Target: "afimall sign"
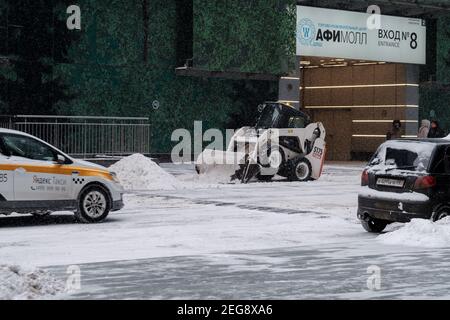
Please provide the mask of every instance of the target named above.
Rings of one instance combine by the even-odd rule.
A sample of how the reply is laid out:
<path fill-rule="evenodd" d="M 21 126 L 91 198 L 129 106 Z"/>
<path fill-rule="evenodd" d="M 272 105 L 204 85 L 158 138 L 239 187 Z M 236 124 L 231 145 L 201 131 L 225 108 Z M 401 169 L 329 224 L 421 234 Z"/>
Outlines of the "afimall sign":
<path fill-rule="evenodd" d="M 370 14 L 301 6 L 297 6 L 297 56 L 310 56 L 379 61 L 415 64 L 426 64 L 426 27 L 425 20 L 380 15 L 381 23 L 377 28 L 368 28 L 368 21 L 372 18 Z"/>

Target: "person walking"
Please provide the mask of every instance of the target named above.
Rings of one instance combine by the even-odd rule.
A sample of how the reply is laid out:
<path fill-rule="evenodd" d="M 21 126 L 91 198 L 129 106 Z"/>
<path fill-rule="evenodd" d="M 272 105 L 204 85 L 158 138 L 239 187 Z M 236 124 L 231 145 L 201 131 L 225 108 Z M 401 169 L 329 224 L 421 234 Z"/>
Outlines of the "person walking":
<path fill-rule="evenodd" d="M 421 123 L 421 127 L 419 129 L 418 134 L 418 138 L 423 139 L 429 138 L 428 137 L 428 136 L 430 129 L 431 123 L 429 120 L 424 119 Z"/>
<path fill-rule="evenodd" d="M 443 138 L 446 136 L 445 131 L 440 128 L 438 121 L 434 120 L 432 121 L 431 122 L 431 127 L 428 134 L 428 138 Z"/>
<path fill-rule="evenodd" d="M 386 140 L 392 140 L 401 139 L 402 136 L 401 131 L 402 125 L 400 121 L 401 120 L 394 120 L 392 124 L 392 128 L 391 129 L 386 135 Z"/>

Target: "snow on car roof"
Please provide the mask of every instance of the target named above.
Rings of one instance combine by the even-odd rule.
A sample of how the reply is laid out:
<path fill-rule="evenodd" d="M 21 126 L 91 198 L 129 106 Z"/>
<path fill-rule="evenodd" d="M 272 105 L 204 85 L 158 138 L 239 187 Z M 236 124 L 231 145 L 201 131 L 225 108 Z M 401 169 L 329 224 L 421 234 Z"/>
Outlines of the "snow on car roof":
<path fill-rule="evenodd" d="M 441 141 L 442 139 L 406 139 L 402 140 L 391 140 L 387 141 L 381 145 L 379 151 L 386 148 L 402 150 L 406 149 L 412 151 L 416 152 L 419 154 L 429 152 L 434 149 L 436 145 L 441 144 L 450 144 L 450 141 Z"/>

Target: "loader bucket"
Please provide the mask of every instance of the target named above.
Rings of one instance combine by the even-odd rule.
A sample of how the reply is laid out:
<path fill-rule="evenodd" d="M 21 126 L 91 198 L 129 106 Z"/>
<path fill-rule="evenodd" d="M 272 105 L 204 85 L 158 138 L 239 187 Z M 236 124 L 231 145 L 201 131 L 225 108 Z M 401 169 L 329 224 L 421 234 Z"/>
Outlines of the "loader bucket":
<path fill-rule="evenodd" d="M 239 173 L 245 165 L 245 154 L 236 152 L 213 150 L 207 149 L 198 156 L 195 168 L 198 174 L 202 175 L 206 175 L 211 178 L 221 182 L 231 182 L 235 180 L 241 180 Z"/>

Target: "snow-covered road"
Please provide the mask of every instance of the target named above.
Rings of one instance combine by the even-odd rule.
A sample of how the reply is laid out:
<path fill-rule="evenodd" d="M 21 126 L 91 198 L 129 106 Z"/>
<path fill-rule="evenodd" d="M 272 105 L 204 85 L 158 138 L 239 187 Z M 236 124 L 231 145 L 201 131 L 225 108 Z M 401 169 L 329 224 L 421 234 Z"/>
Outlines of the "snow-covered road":
<path fill-rule="evenodd" d="M 62 213 L 39 220 L 31 217 L 12 216 L 0 218 L 0 264 L 17 264 L 23 267 L 42 267 L 64 281 L 68 265 L 80 265 L 82 281 L 81 291 L 65 297 L 72 298 L 186 298 L 260 299 L 275 298 L 420 298 L 425 297 L 450 298 L 450 277 L 446 273 L 450 263 L 450 245 L 441 242 L 437 249 L 420 246 L 409 246 L 395 238 L 391 241 L 366 233 L 356 219 L 357 195 L 362 164 L 335 164 L 326 166 L 324 176 L 320 181 L 307 183 L 292 183 L 281 181 L 270 183 L 235 184 L 223 185 L 194 176 L 193 166 L 162 165 L 166 170 L 176 176 L 179 183 L 175 190 L 136 191 L 127 195 L 125 210 L 112 214 L 106 223 L 95 225 L 75 224 L 71 215 Z M 374 266 L 381 270 L 381 290 L 369 290 L 366 283 Z M 393 224 L 388 231 L 403 228 Z M 436 234 L 430 229 L 428 239 Z"/>

